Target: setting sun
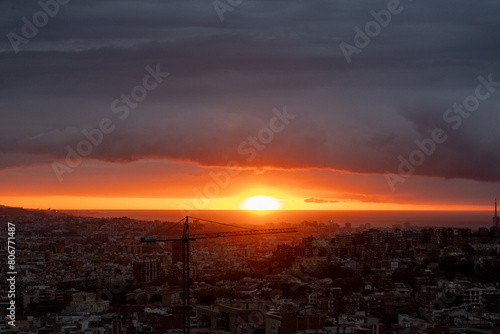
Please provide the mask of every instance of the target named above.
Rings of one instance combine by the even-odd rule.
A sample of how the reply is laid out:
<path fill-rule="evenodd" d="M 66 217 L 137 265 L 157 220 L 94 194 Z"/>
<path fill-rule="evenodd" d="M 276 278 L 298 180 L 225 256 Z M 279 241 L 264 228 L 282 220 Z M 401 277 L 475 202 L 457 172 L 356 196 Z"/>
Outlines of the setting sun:
<path fill-rule="evenodd" d="M 279 200 L 275 198 L 267 196 L 254 196 L 246 199 L 241 203 L 241 208 L 245 210 L 253 210 L 260 211 L 273 210 L 277 210 L 281 208 L 281 204 Z"/>

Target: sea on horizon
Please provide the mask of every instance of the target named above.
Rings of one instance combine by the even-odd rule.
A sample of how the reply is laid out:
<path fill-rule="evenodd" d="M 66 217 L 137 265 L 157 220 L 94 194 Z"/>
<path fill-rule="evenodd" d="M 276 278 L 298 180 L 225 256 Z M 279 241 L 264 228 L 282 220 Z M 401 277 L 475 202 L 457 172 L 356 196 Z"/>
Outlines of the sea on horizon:
<path fill-rule="evenodd" d="M 480 227 L 491 227 L 493 213 L 488 211 L 368 211 L 328 210 L 280 210 L 265 212 L 257 212 L 241 210 L 201 210 L 195 213 L 189 213 L 190 216 L 236 225 L 254 225 L 260 228 L 270 225 L 285 223 L 297 224 L 306 221 L 316 221 L 320 223 L 332 222 L 343 226 L 347 222 L 351 223 L 352 227 L 357 227 L 364 224 L 369 223 L 371 227 L 379 228 L 384 227 L 391 227 L 396 224 L 402 225 L 408 223 L 414 227 L 427 227 L 431 226 L 440 227 L 469 228 L 476 230 Z M 181 220 L 186 214 L 178 210 L 62 210 L 75 215 L 107 218 L 118 217 L 127 217 L 138 220 L 153 221 L 157 220 L 175 222 Z"/>

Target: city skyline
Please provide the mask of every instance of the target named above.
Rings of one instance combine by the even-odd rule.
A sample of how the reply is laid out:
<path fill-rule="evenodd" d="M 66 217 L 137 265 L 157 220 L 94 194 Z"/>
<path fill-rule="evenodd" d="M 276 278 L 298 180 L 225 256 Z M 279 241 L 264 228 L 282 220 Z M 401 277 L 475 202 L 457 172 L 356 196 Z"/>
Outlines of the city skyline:
<path fill-rule="evenodd" d="M 218 333 L 253 334 L 275 333 L 302 334 L 312 331 L 324 334 L 332 334 L 346 327 L 346 333 L 377 331 L 395 334 L 410 330 L 418 334 L 451 333 L 464 330 L 494 334 L 500 322 L 499 244 L 500 230 L 496 227 L 467 228 L 433 227 L 419 228 L 407 222 L 379 229 L 368 223 L 357 227 L 347 222 L 342 224 L 307 221 L 292 225 L 294 233 L 270 233 L 275 230 L 233 230 L 239 226 L 203 219 L 191 219 L 190 267 L 190 283 L 184 279 L 184 247 L 180 237 L 185 226 L 170 222 L 137 220 L 126 218 L 103 218 L 2 209 L 1 224 L 16 241 L 15 273 L 8 272 L 5 265 L 0 269 L 1 287 L 10 294 L 0 295 L 0 328 L 3 332 L 84 334 L 90 331 L 114 334 L 133 333 L 193 333 L 214 334 Z M 172 243 L 152 240 L 167 227 Z M 6 257 L 6 247 L 0 252 Z"/>

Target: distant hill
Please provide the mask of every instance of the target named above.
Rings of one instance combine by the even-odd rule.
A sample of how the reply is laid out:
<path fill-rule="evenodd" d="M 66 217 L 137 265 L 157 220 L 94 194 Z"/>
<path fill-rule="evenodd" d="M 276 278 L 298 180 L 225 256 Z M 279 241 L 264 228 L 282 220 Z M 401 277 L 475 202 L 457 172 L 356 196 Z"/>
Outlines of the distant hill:
<path fill-rule="evenodd" d="M 12 207 L 1 205 L 0 206 L 0 216 L 16 216 L 37 215 L 53 215 L 58 213 L 54 212 L 56 211 L 50 210 L 26 209 L 21 207 Z"/>
<path fill-rule="evenodd" d="M 1 205 L 0 206 L 0 215 L 16 216 L 27 215 L 33 214 L 33 210 L 28 210 L 23 208 L 15 207 L 9 207 Z"/>

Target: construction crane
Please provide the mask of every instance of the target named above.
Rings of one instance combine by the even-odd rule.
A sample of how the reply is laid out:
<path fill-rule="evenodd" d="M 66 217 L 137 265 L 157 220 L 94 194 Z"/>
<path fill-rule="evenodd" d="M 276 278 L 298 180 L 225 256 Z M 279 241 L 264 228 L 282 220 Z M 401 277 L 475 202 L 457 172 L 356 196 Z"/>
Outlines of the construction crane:
<path fill-rule="evenodd" d="M 141 238 L 140 241 L 149 244 L 158 242 L 177 241 L 182 241 L 182 287 L 183 291 L 182 310 L 182 328 L 184 334 L 190 334 L 190 269 L 190 242 L 200 239 L 232 237 L 255 235 L 287 233 L 299 232 L 293 228 L 269 229 L 251 229 L 233 225 L 221 223 L 209 220 L 187 216 L 166 230 L 170 230 L 182 222 L 184 221 L 182 238 L 159 238 L 156 236 L 146 236 Z M 243 231 L 217 232 L 198 234 L 189 234 L 189 218 L 205 222 L 246 229 Z"/>

